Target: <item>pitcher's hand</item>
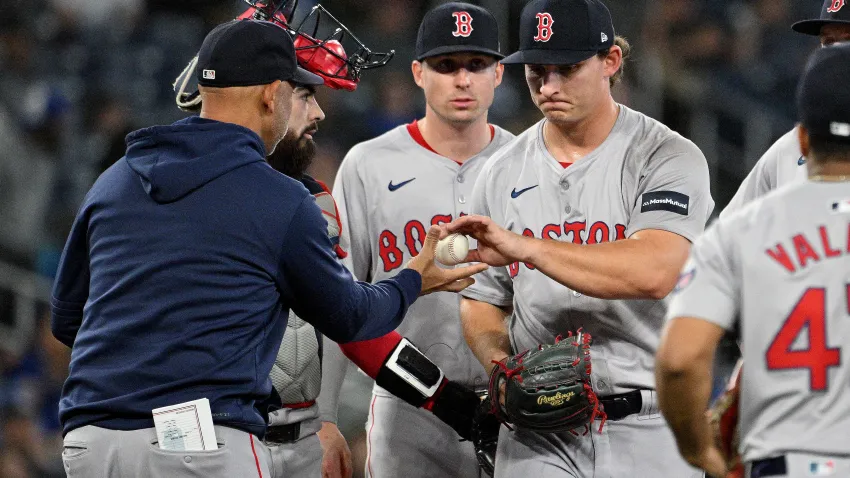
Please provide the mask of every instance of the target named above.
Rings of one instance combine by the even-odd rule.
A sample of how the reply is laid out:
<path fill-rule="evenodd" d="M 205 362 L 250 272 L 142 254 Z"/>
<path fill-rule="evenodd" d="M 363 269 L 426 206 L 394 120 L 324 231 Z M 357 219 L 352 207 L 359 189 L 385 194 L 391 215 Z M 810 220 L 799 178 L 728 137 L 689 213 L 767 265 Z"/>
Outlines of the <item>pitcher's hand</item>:
<path fill-rule="evenodd" d="M 458 292 L 473 284 L 474 280 L 471 276 L 487 269 L 487 264 L 478 264 L 450 269 L 440 268 L 435 262 L 435 253 L 437 244 L 442 235 L 446 235 L 443 227 L 432 224 L 427 234 L 422 249 L 418 255 L 409 261 L 407 267 L 420 273 L 422 280 L 422 289 L 420 295 L 424 295 L 439 291 L 447 291 Z"/>
<path fill-rule="evenodd" d="M 475 215 L 467 215 L 459 218 L 445 226 L 448 232 L 465 234 L 477 240 L 477 249 L 470 250 L 466 260 L 486 263 L 494 267 L 505 266 L 518 261 L 523 261 L 524 256 L 528 251 L 528 238 L 505 229 L 498 225 L 490 217 Z"/>

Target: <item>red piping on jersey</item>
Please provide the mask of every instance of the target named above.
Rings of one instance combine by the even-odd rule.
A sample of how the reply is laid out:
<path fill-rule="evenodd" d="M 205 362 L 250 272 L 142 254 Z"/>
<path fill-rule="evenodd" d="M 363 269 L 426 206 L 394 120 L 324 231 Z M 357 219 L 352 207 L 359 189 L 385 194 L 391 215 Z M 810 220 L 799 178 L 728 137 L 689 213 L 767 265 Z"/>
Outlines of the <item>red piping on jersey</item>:
<path fill-rule="evenodd" d="M 372 379 L 376 379 L 378 372 L 401 341 L 403 336 L 393 331 L 383 336 L 375 339 L 347 343 L 339 345 L 343 353 Z"/>
<path fill-rule="evenodd" d="M 255 449 L 254 442 L 253 443 L 254 436 L 250 434 L 249 433 L 249 438 L 251 443 L 251 447 L 258 473 L 259 478 L 263 477 L 258 457 Z"/>
<path fill-rule="evenodd" d="M 285 408 L 296 409 L 308 408 L 316 404 L 317 403 L 313 400 L 314 401 L 310 401 L 288 404 L 283 404 L 284 409 Z"/>
<path fill-rule="evenodd" d="M 418 125 L 418 120 L 415 119 L 414 121 L 406 126 L 408 132 L 411 136 L 419 145 L 432 152 L 441 156 L 442 156 L 430 146 L 424 138 Z M 489 124 L 488 125 L 491 135 L 491 142 L 495 136 L 495 129 L 493 125 Z M 459 162 L 451 160 L 459 164 L 463 164 Z"/>
<path fill-rule="evenodd" d="M 559 164 L 565 169 L 575 163 L 568 163 L 560 162 L 559 160 Z"/>
<path fill-rule="evenodd" d="M 373 395 L 371 406 L 372 423 L 370 425 L 369 430 L 367 434 L 367 467 L 370 477 L 374 477 L 371 465 L 371 452 L 372 448 L 371 441 L 371 434 L 374 426 L 375 420 L 375 415 L 374 408 L 377 396 Z"/>

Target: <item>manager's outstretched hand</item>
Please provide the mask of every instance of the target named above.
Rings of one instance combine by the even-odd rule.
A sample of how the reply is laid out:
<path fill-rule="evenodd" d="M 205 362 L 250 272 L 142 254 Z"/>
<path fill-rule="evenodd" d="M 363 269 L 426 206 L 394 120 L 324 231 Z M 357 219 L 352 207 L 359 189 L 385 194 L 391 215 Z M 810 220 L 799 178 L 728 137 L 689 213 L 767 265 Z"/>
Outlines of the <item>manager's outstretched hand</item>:
<path fill-rule="evenodd" d="M 422 280 L 422 290 L 420 295 L 425 295 L 439 291 L 445 291 L 458 292 L 475 283 L 471 276 L 487 269 L 488 264 L 479 264 L 451 269 L 440 268 L 435 262 L 436 246 L 441 237 L 442 227 L 433 224 L 429 229 L 420 253 L 408 263 L 407 267 L 420 273 Z"/>
<path fill-rule="evenodd" d="M 505 266 L 523 259 L 528 252 L 527 238 L 507 230 L 498 225 L 489 217 L 477 215 L 467 215 L 459 218 L 446 226 L 449 233 L 460 233 L 473 237 L 477 242 L 477 248 L 469 251 L 467 260 L 473 262 L 482 262 L 494 267 Z"/>

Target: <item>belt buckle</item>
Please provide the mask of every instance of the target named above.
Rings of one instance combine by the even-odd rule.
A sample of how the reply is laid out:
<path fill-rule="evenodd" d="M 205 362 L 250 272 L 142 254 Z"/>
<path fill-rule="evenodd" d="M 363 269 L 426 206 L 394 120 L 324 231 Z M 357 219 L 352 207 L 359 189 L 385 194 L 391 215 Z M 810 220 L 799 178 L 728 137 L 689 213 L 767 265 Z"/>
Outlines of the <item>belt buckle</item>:
<path fill-rule="evenodd" d="M 264 440 L 267 444 L 278 445 L 296 442 L 300 437 L 300 428 L 301 422 L 296 423 L 269 427 L 266 433 Z"/>
<path fill-rule="evenodd" d="M 609 420 L 617 421 L 623 419 L 631 414 L 631 407 L 627 398 L 622 396 L 599 400 L 603 403 L 603 410 L 607 415 Z"/>

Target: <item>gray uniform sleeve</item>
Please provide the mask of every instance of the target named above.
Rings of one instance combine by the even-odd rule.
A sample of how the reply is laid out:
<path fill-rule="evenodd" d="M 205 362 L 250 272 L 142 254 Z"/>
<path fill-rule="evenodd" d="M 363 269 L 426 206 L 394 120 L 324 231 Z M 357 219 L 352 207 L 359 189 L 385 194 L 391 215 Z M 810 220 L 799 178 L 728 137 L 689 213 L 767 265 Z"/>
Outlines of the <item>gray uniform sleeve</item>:
<path fill-rule="evenodd" d="M 745 205 L 766 194 L 777 187 L 778 182 L 777 171 L 777 164 L 781 151 L 781 142 L 777 141 L 761 157 L 742 183 L 734 196 L 726 207 L 720 214 L 721 219 L 738 210 Z"/>
<path fill-rule="evenodd" d="M 371 262 L 371 247 L 369 243 L 366 216 L 366 198 L 365 189 L 357 170 L 356 147 L 345 157 L 337 174 L 332 192 L 339 212 L 342 229 L 340 237 L 340 245 L 348 254 L 342 261 L 344 266 L 359 280 L 369 281 Z M 317 400 L 321 420 L 334 423 L 338 422 L 339 396 L 350 361 L 344 356 L 337 343 L 325 337 L 323 347 L 321 392 Z M 353 234 L 351 229 L 352 224 L 358 225 Z"/>
<path fill-rule="evenodd" d="M 704 155 L 693 143 L 677 135 L 666 142 L 657 149 L 646 163 L 640 175 L 637 192 L 626 233 L 627 238 L 639 231 L 649 229 L 665 230 L 680 235 L 693 242 L 702 232 L 714 206 L 714 202 L 711 197 L 708 168 Z"/>
<path fill-rule="evenodd" d="M 493 267 L 475 276 L 475 283 L 460 293 L 464 297 L 502 307 L 512 305 L 513 301 L 513 283 L 507 267 Z M 501 203 L 504 195 L 500 196 L 492 193 L 498 189 L 492 186 L 495 178 L 491 177 L 493 161 L 491 160 L 478 175 L 470 203 L 470 210 L 472 214 L 477 215 L 489 216 L 498 224 L 504 226 L 504 207 Z"/>
<path fill-rule="evenodd" d="M 730 331 L 735 330 L 740 304 L 740 263 L 731 240 L 733 236 L 725 231 L 735 230 L 724 220 L 718 220 L 693 244 L 689 259 L 683 268 L 677 285 L 673 293 L 667 316 L 668 321 L 678 317 L 692 317 L 706 320 Z"/>
<path fill-rule="evenodd" d="M 349 254 L 343 260 L 343 264 L 350 270 L 357 280 L 371 282 L 372 249 L 368 234 L 367 194 L 361 177 L 359 173 L 359 149 L 355 146 L 345 157 L 338 171 L 332 192 L 339 211 L 342 228 L 340 239 L 341 247 Z"/>
<path fill-rule="evenodd" d="M 337 423 L 338 418 L 339 396 L 348 367 L 349 362 L 337 344 L 324 336 L 323 349 L 321 390 L 317 400 L 321 422 L 322 421 Z"/>

